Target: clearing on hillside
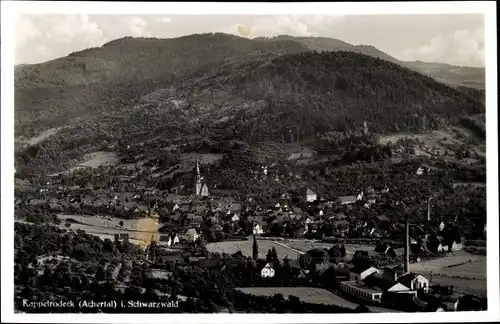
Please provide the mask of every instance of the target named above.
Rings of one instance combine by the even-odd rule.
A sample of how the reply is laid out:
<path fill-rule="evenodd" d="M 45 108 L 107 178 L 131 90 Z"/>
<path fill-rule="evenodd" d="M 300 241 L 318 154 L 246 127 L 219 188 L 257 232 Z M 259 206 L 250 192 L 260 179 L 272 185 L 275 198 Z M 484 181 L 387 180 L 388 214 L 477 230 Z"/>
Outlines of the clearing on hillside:
<path fill-rule="evenodd" d="M 79 164 L 82 166 L 96 168 L 100 166 L 101 165 L 109 165 L 117 163 L 119 160 L 116 155 L 116 153 L 110 152 L 101 151 L 97 151 L 90 154 L 86 157 L 86 161 Z"/>
<path fill-rule="evenodd" d="M 398 140 L 407 138 L 408 139 L 417 140 L 421 143 L 414 147 L 416 155 L 433 156 L 433 155 L 442 156 L 446 154 L 448 158 L 455 156 L 454 148 L 455 149 L 466 143 L 466 138 L 476 139 L 476 137 L 471 135 L 471 134 L 462 128 L 455 128 L 452 130 L 440 130 L 422 134 L 415 134 L 407 133 L 384 135 L 380 135 L 379 139 L 379 143 L 383 145 L 387 144 L 389 142 L 396 144 Z M 485 157 L 485 145 L 471 145 L 468 147 L 479 156 Z M 476 159 L 468 159 L 470 163 Z"/>

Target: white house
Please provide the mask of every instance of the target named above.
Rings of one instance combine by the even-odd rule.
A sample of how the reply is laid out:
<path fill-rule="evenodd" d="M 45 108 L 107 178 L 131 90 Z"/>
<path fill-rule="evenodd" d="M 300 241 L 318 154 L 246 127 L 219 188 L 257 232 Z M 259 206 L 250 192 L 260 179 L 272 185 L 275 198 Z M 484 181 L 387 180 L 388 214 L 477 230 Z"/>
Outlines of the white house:
<path fill-rule="evenodd" d="M 261 270 L 261 277 L 266 278 L 270 278 L 274 277 L 275 273 L 275 271 L 273 267 L 270 263 L 267 263 L 265 267 Z"/>
<path fill-rule="evenodd" d="M 349 270 L 349 280 L 352 281 L 356 281 L 363 280 L 369 276 L 375 273 L 379 273 L 379 270 L 373 267 L 365 266 L 355 266 Z"/>
<path fill-rule="evenodd" d="M 463 244 L 458 242 L 453 241 L 455 242 L 452 243 L 451 250 L 454 251 L 459 251 L 463 249 Z M 463 238 L 462 241 L 463 243 Z"/>
<path fill-rule="evenodd" d="M 169 235 L 169 238 L 167 242 L 167 246 L 170 246 L 179 244 L 179 238 L 177 235 L 172 239 Z"/>
<path fill-rule="evenodd" d="M 234 222 L 236 222 L 240 220 L 240 216 L 239 218 L 238 214 L 236 214 L 230 219 Z"/>
<path fill-rule="evenodd" d="M 431 170 L 430 167 L 419 167 L 417 170 L 416 174 L 418 175 L 429 174 Z"/>
<path fill-rule="evenodd" d="M 263 229 L 260 224 L 255 224 L 253 230 L 253 234 L 258 235 L 260 235 L 264 233 Z"/>
<path fill-rule="evenodd" d="M 444 231 L 442 230 L 446 227 L 445 226 L 444 222 L 441 222 L 439 226 L 439 231 Z"/>
<path fill-rule="evenodd" d="M 305 188 L 304 191 L 305 198 L 307 202 L 313 202 L 317 200 L 317 194 L 308 188 Z"/>
<path fill-rule="evenodd" d="M 191 242 L 195 242 L 198 238 L 199 236 L 197 232 L 194 228 L 191 228 L 187 230 L 186 235 L 188 241 Z"/>
<path fill-rule="evenodd" d="M 408 273 L 398 278 L 398 282 L 399 282 L 410 288 L 410 290 L 415 291 L 422 289 L 427 292 L 429 288 L 429 280 L 421 275 L 413 273 Z"/>

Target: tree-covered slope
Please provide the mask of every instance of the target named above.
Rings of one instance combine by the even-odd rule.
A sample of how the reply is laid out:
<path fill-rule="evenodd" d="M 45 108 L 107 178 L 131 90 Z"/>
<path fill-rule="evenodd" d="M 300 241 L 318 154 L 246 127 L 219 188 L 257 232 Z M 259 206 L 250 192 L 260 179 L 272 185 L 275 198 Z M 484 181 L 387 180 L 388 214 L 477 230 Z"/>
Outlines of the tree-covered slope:
<path fill-rule="evenodd" d="M 320 53 L 310 52 L 282 56 L 271 61 L 257 60 L 225 68 L 178 88 L 174 96 L 184 95 L 190 102 L 190 111 L 197 112 L 196 117 L 209 129 L 224 129 L 228 138 L 251 139 L 254 134 L 260 140 L 267 138 L 275 140 L 294 134 L 293 138 L 307 138 L 333 130 L 343 132 L 361 127 L 364 121 L 368 122 L 370 130 L 377 133 L 387 133 L 404 131 L 412 132 L 439 128 L 449 123 L 457 124 L 459 116 L 485 113 L 483 92 L 471 89 L 456 89 L 435 81 L 431 78 L 389 62 L 364 55 L 341 51 Z M 174 99 L 171 94 L 157 99 L 162 102 Z M 232 117 L 221 124 L 214 122 L 228 116 Z M 225 104 L 229 102 L 234 102 L 229 107 Z"/>
<path fill-rule="evenodd" d="M 297 37 L 286 35 L 282 35 L 271 38 L 260 37 L 255 39 L 261 41 L 273 41 L 280 40 L 295 41 L 305 46 L 311 50 L 322 51 L 349 51 L 366 55 L 382 59 L 411 69 L 433 78 L 438 81 L 454 86 L 463 86 L 481 89 L 485 89 L 485 69 L 481 68 L 457 66 L 441 63 L 436 63 L 417 61 L 403 61 L 389 55 L 373 46 L 367 45 L 353 45 L 337 39 L 321 37 Z"/>

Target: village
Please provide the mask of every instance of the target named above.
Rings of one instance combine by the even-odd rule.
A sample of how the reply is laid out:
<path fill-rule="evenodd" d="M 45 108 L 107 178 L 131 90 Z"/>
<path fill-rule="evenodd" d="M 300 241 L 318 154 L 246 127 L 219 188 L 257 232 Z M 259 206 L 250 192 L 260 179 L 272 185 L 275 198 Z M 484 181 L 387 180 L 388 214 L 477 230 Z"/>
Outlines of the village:
<path fill-rule="evenodd" d="M 169 264 L 178 267 L 186 266 L 220 270 L 228 266 L 225 257 L 230 256 L 229 267 L 247 260 L 253 260 L 260 284 L 267 287 L 282 275 L 285 262 L 288 275 L 309 283 L 334 268 L 331 280 L 335 283 L 322 293 L 340 298 L 340 305 L 382 305 L 393 310 L 408 311 L 456 311 L 463 295 L 484 295 L 475 291 L 448 288 L 449 279 L 469 281 L 482 279 L 480 274 L 476 277 L 467 273 L 460 275 L 443 271 L 437 266 L 434 271 L 429 271 L 422 265 L 433 260 L 446 259 L 450 267 L 453 258 L 456 267 L 473 262 L 484 262 L 484 257 L 465 252 L 465 240 L 457 226 L 432 218 L 431 198 L 427 199 L 427 220 L 415 224 L 407 217 L 407 224 L 396 223 L 383 214 L 372 213 L 361 219 L 348 214 L 355 205 L 369 212 L 371 205 L 390 201 L 388 186 L 363 188 L 349 196 L 341 196 L 331 199 L 320 197 L 306 186 L 299 192 L 285 192 L 272 203 L 260 205 L 250 197 L 241 202 L 231 197 L 216 197 L 211 195 L 211 191 L 200 170 L 200 163 L 197 159 L 193 168 L 193 183 L 186 186 L 190 192 L 176 190 L 161 191 L 153 187 L 132 185 L 132 190 L 98 188 L 95 180 L 85 186 L 76 185 L 65 186 L 60 179 L 53 177 L 44 184 L 18 194 L 15 204 L 19 215 L 27 210 L 36 211 L 35 215 L 57 215 L 59 226 L 67 231 L 82 231 L 119 244 L 132 243 L 141 246 L 145 253 L 145 260 L 157 275 L 164 276 Z M 415 171 L 418 176 L 430 172 L 430 168 L 422 167 Z M 406 206 L 401 200 L 391 204 L 404 211 Z M 263 168 L 262 174 L 267 175 L 267 169 Z M 478 296 L 474 301 L 480 304 Z"/>

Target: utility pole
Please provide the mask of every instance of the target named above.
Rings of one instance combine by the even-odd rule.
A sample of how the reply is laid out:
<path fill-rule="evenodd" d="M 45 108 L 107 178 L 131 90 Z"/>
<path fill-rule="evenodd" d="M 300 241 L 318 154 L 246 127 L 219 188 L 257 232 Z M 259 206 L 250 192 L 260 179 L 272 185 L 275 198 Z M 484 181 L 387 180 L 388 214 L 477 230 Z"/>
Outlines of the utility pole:
<path fill-rule="evenodd" d="M 400 205 L 402 205 L 404 210 L 405 216 L 405 233 L 404 238 L 405 236 L 404 243 L 404 272 L 405 274 L 409 272 L 410 265 L 409 254 L 409 236 L 410 222 L 409 224 L 410 218 L 407 208 L 404 202 L 400 201 Z"/>
<path fill-rule="evenodd" d="M 431 210 L 430 212 L 431 207 L 431 203 L 432 197 L 430 197 L 428 198 L 427 207 L 427 221 L 430 222 L 431 220 Z"/>
<path fill-rule="evenodd" d="M 409 272 L 409 266 L 410 262 L 409 257 L 409 227 L 410 229 L 409 220 L 409 216 L 407 213 L 405 216 L 405 240 L 404 259 L 404 272 L 405 274 Z"/>

